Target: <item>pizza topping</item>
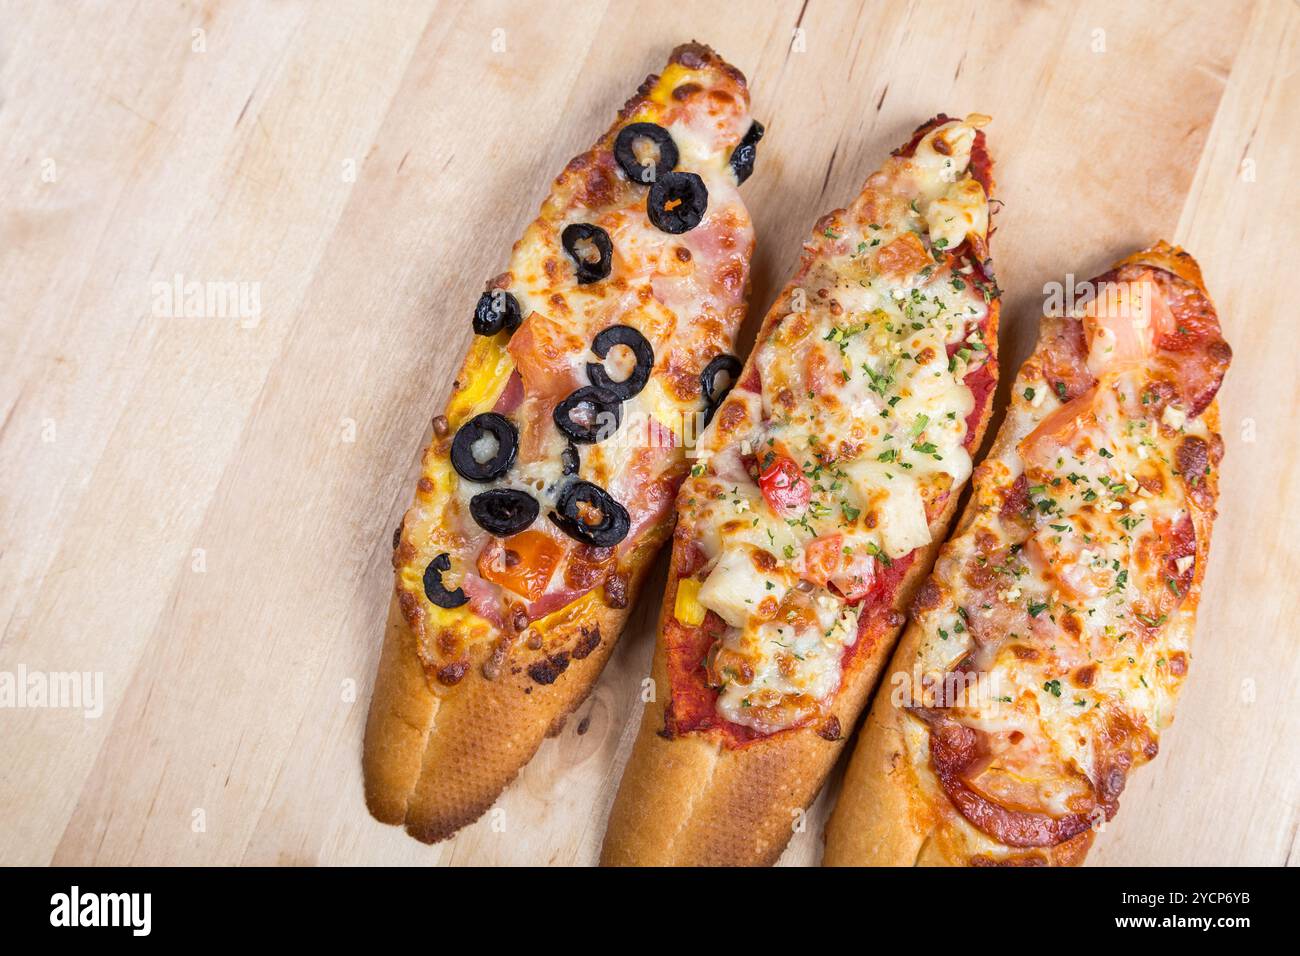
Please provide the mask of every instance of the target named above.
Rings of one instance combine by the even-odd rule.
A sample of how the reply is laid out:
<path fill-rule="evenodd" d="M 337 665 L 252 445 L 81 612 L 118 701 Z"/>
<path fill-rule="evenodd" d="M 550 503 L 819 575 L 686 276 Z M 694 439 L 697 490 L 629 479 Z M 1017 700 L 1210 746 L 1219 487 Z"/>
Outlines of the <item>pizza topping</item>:
<path fill-rule="evenodd" d="M 744 311 L 754 233 L 727 160 L 752 124 L 743 78 L 702 46 L 676 52 L 660 80 L 651 82 L 625 107 L 613 130 L 565 166 L 476 313 L 476 335 L 447 407 L 444 432 L 425 455 L 416 501 L 407 514 L 401 546 L 395 555 L 400 600 L 428 661 L 444 663 L 465 649 L 441 646 L 438 635 L 455 633 L 466 643 L 494 644 L 502 631 L 563 609 L 598 588 L 593 606 L 612 607 L 632 599 L 627 567 L 669 534 L 673 496 L 686 470 L 684 448 L 694 441 L 701 403 L 700 372 L 713 356 L 730 351 Z M 648 214 L 649 175 L 658 180 L 675 169 L 697 175 L 703 187 L 700 222 L 688 231 L 672 235 L 653 225 Z M 457 430 L 484 412 L 506 416 L 518 431 L 514 460 L 489 489 L 483 483 L 500 448 L 499 436 L 467 432 L 455 454 L 464 474 L 449 459 Z M 421 595 L 421 577 L 431 557 L 445 552 L 469 606 L 447 612 Z M 570 485 L 580 479 L 607 496 L 572 497 Z M 525 524 L 534 509 L 559 519 Z M 667 211 L 680 218 L 694 209 L 687 202 Z M 487 491 L 509 493 L 476 500 Z"/>
<path fill-rule="evenodd" d="M 609 234 L 603 229 L 590 223 L 572 223 L 564 229 L 561 236 L 562 245 L 574 263 L 576 279 L 580 285 L 590 284 L 606 278 L 611 274 L 612 244 Z"/>
<path fill-rule="evenodd" d="M 449 590 L 443 585 L 442 574 L 450 570 L 451 564 L 449 553 L 441 553 L 430 561 L 423 574 L 423 589 L 428 600 L 436 606 L 448 609 L 458 607 L 466 603 L 468 599 L 463 589 L 459 587 L 453 591 Z"/>
<path fill-rule="evenodd" d="M 541 531 L 527 530 L 503 540 L 492 538 L 479 557 L 476 566 L 481 577 L 533 602 L 539 599 L 546 590 L 564 555 L 564 549 L 560 543 Z"/>
<path fill-rule="evenodd" d="M 651 187 L 647 201 L 647 214 L 655 227 L 669 234 L 677 235 L 690 231 L 699 225 L 705 214 L 708 203 L 708 191 L 702 179 L 697 174 L 688 172 L 669 172 L 657 179 Z"/>
<path fill-rule="evenodd" d="M 594 444 L 609 438 L 617 431 L 621 421 L 621 400 L 618 395 L 607 389 L 595 385 L 579 388 L 557 405 L 553 412 L 553 419 L 557 428 L 575 444 Z"/>
<path fill-rule="evenodd" d="M 491 534 L 500 537 L 518 534 L 528 528 L 539 515 L 539 504 L 533 496 L 521 490 L 513 488 L 498 488 L 476 494 L 470 500 L 470 513 L 476 523 Z"/>
<path fill-rule="evenodd" d="M 971 524 L 945 547 L 927 591 L 933 599 L 916 606 L 914 621 L 925 633 L 916 659 L 914 698 L 953 682 L 967 690 L 938 695 L 936 710 L 912 712 L 928 724 L 929 746 L 908 748 L 913 763 L 931 766 L 958 815 L 972 825 L 966 836 L 978 850 L 1056 846 L 1114 815 L 1129 770 L 1156 755 L 1156 736 L 1172 717 L 1174 696 L 1186 672 L 1187 648 L 1215 503 L 1218 437 L 1200 414 L 1217 389 L 1228 354 L 1207 296 L 1179 272 L 1185 255 L 1162 245 L 1134 257 L 1096 282 L 1097 297 L 1075 315 L 1045 318 L 1039 348 L 1020 371 L 1004 427 L 1013 440 L 1000 442 L 974 487 Z M 1181 314 L 1194 341 L 1178 335 Z"/>
<path fill-rule="evenodd" d="M 574 475 L 578 473 L 580 468 L 580 456 L 578 450 L 574 444 L 571 442 L 565 446 L 561 454 L 561 472 L 565 475 Z"/>
<path fill-rule="evenodd" d="M 714 414 L 739 377 L 743 366 L 736 356 L 728 354 L 720 354 L 711 359 L 701 372 L 700 379 L 701 393 L 704 399 L 704 422 L 706 426 L 712 419 Z M 727 380 L 725 385 L 719 389 L 718 377 L 725 374 Z"/>
<path fill-rule="evenodd" d="M 502 289 L 490 289 L 482 294 L 476 306 L 473 322 L 473 330 L 477 335 L 488 336 L 495 335 L 503 330 L 512 331 L 521 323 L 521 313 L 518 301 L 514 296 Z"/>
<path fill-rule="evenodd" d="M 755 121 L 751 125 L 744 137 L 733 151 L 729 159 L 729 164 L 735 174 L 738 184 L 742 184 L 752 175 L 753 167 L 756 157 L 756 145 L 762 138 L 765 132 L 763 125 Z"/>
<path fill-rule="evenodd" d="M 518 449 L 519 439 L 517 429 L 506 417 L 490 411 L 474 417 L 461 427 L 453 440 L 450 452 L 451 463 L 458 474 L 468 481 L 484 483 L 500 478 L 509 470 Z"/>
<path fill-rule="evenodd" d="M 624 127 L 615 139 L 614 148 L 614 157 L 620 167 L 631 182 L 646 185 L 653 183 L 676 167 L 679 159 L 678 150 L 669 132 L 655 123 L 637 122 Z"/>
<path fill-rule="evenodd" d="M 794 461 L 784 455 L 773 455 L 771 462 L 759 475 L 758 482 L 764 498 L 773 511 L 786 519 L 798 519 L 808 507 L 812 494 L 810 484 Z"/>
<path fill-rule="evenodd" d="M 679 532 L 700 551 L 701 560 L 678 579 L 677 625 L 705 630 L 718 623 L 706 666 L 674 674 L 674 700 L 686 681 L 704 680 L 715 694 L 713 718 L 692 707 L 696 727 L 719 725 L 767 735 L 827 715 L 860 636 L 897 626 L 894 594 L 915 550 L 931 543 L 930 525 L 971 470 L 971 429 L 992 397 L 995 289 L 983 251 L 988 231 L 987 195 L 969 169 L 981 120 L 941 122 L 928 128 L 908 156 L 894 158 L 870 178 L 853 207 L 823 217 L 806 249 L 803 268 L 775 306 L 751 359 L 753 374 L 726 370 L 754 385 L 730 391 L 701 442 L 700 456 L 680 495 Z M 677 710 L 675 730 L 690 729 Z"/>
<path fill-rule="evenodd" d="M 630 517 L 626 509 L 602 488 L 588 481 L 578 480 L 569 483 L 561 494 L 557 504 L 558 511 L 549 514 L 548 518 L 565 533 L 583 543 L 598 547 L 614 547 L 626 537 L 630 529 Z"/>
<path fill-rule="evenodd" d="M 588 377 L 593 385 L 604 389 L 622 400 L 632 398 L 644 388 L 649 379 L 654 366 L 655 358 L 653 348 L 645 336 L 632 327 L 624 325 L 614 325 L 600 332 L 593 340 L 591 350 L 604 361 L 614 346 L 623 346 L 630 350 L 635 360 L 635 365 L 625 377 L 617 381 L 610 377 L 603 363 L 587 363 Z"/>

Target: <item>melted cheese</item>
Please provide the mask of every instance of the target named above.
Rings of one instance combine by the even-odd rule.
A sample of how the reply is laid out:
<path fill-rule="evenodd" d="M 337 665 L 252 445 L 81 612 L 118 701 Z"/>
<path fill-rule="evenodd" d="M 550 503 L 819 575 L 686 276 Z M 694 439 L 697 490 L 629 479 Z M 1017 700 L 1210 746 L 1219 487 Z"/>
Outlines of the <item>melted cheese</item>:
<path fill-rule="evenodd" d="M 563 473 L 562 456 L 568 442 L 551 419 L 556 402 L 589 382 L 588 364 L 599 361 L 589 347 L 598 333 L 615 324 L 638 329 L 654 350 L 655 364 L 645 389 L 620 405 L 621 421 L 596 444 L 579 446 L 579 478 L 599 484 L 630 511 L 633 530 L 620 546 L 620 557 L 662 530 L 684 463 L 684 448 L 702 411 L 699 372 L 716 354 L 732 352 L 735 332 L 744 315 L 753 230 L 728 158 L 752 124 L 742 79 L 710 54 L 694 69 L 672 62 L 632 115 L 623 118 L 595 147 L 569 164 L 511 254 L 508 270 L 493 283 L 517 298 L 523 322 L 513 333 L 474 338 L 445 415 L 452 433 L 474 415 L 494 409 L 522 378 L 523 403 L 504 411 L 520 431 L 518 453 L 507 475 L 486 485 L 461 479 L 447 462 L 451 436 L 436 438 L 426 453 L 419 494 L 405 519 L 397 558 L 399 586 L 417 598 L 419 613 L 407 618 L 425 631 L 421 652 L 440 659 L 460 655 L 463 643 L 489 639 L 526 599 L 477 575 L 475 562 L 494 539 L 472 520 L 468 502 L 487 488 L 519 488 L 537 499 L 542 517 L 531 528 L 557 540 L 567 554 L 551 577 L 545 595 L 576 600 L 584 591 L 565 573 L 576 544 L 545 519 L 570 478 Z M 679 236 L 657 230 L 646 216 L 647 187 L 629 182 L 612 158 L 613 137 L 622 125 L 645 121 L 666 127 L 679 151 L 677 170 L 696 173 L 706 185 L 707 207 L 701 223 Z M 607 231 L 613 247 L 610 276 L 586 285 L 576 282 L 575 265 L 560 241 L 564 228 L 573 223 L 591 223 Z M 440 552 L 451 556 L 444 586 L 474 585 L 471 604 L 446 611 L 427 602 L 421 581 L 426 566 Z M 605 359 L 606 368 L 615 379 L 628 372 L 629 356 L 618 346 Z M 434 637 L 441 632 L 458 637 L 445 649 Z"/>
<path fill-rule="evenodd" d="M 807 719 L 827 704 L 840 685 L 842 653 L 856 638 L 857 599 L 845 594 L 869 583 L 877 563 L 901 558 L 930 542 L 930 521 L 946 499 L 971 473 L 965 421 L 976 404 L 964 378 L 988 357 L 981 333 L 991 292 L 951 252 L 971 234 L 982 244 L 988 229 L 987 198 L 968 170 L 975 131 L 973 123 L 951 122 L 925 135 L 912 158 L 894 157 L 872 178 L 852 208 L 825 218 L 808 249 L 802 273 L 782 295 L 749 363 L 757 368 L 761 392 L 735 390 L 703 439 L 700 457 L 681 494 L 680 517 L 706 560 L 700 598 L 730 625 L 717 650 L 718 713 L 735 723 L 770 732 Z M 756 474 L 782 458 L 792 461 L 808 486 L 809 503 L 795 512 L 775 510 L 756 483 Z M 805 582 L 767 602 L 757 587 L 733 581 L 735 548 L 763 550 L 766 563 Z M 710 583 L 718 574 L 727 574 L 714 605 Z"/>
<path fill-rule="evenodd" d="M 1047 358 L 1037 354 L 1021 369 L 998 447 L 974 487 L 972 524 L 948 543 L 932 577 L 941 599 L 913 619 L 924 635 L 917 653 L 915 678 L 974 667 L 994 690 L 946 711 L 963 724 L 993 735 L 990 760 L 1010 766 L 1038 796 L 1030 804 L 1058 816 L 1078 810 L 1079 801 L 1105 789 L 1117 746 L 1136 765 L 1155 753 L 1149 745 L 1172 718 L 1174 700 L 1186 668 L 1188 645 L 1202 570 L 1195 565 L 1209 543 L 1196 540 L 1195 553 L 1182 554 L 1189 524 L 1197 537 L 1209 532 L 1208 518 L 1198 515 L 1178 466 L 1180 445 L 1191 437 L 1211 445 L 1218 440 L 1203 417 L 1190 418 L 1176 405 L 1156 405 L 1161 366 L 1115 349 L 1115 331 L 1088 327 L 1088 367 L 1098 378 L 1096 387 L 1065 405 L 1043 371 Z M 930 766 L 928 735 L 921 733 L 907 750 L 918 771 Z M 1005 850 L 981 832 L 963 826 L 965 840 L 980 852 Z M 1026 483 L 1028 509 L 1019 515 L 1005 504 L 1018 478 Z M 1142 311 L 1134 308 L 1125 315 L 1141 329 Z"/>

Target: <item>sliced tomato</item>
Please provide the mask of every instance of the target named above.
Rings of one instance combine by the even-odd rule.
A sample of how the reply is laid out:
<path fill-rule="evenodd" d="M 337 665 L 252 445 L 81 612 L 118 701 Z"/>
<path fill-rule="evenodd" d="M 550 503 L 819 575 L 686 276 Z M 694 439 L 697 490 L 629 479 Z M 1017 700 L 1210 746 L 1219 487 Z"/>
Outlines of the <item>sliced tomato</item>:
<path fill-rule="evenodd" d="M 818 537 L 807 543 L 804 548 L 804 578 L 824 588 L 840 572 L 843 561 L 843 536 L 837 532 Z"/>
<path fill-rule="evenodd" d="M 864 598 L 871 591 L 876 579 L 876 559 L 859 547 L 855 547 L 852 554 L 843 556 L 839 570 L 831 579 L 831 583 L 843 596 L 850 603 L 856 602 Z"/>
<path fill-rule="evenodd" d="M 1163 305 L 1163 298 L 1159 296 L 1148 272 L 1129 282 L 1108 283 L 1101 286 L 1096 297 L 1088 306 L 1082 322 L 1089 349 L 1088 364 L 1093 376 L 1099 376 L 1105 371 L 1141 363 L 1152 353 L 1153 345 L 1151 307 L 1156 299 Z"/>
<path fill-rule="evenodd" d="M 763 495 L 771 508 L 782 517 L 791 518 L 802 514 L 808 506 L 811 496 L 811 486 L 796 463 L 787 456 L 777 455 L 759 477 L 759 485 Z"/>
<path fill-rule="evenodd" d="M 524 393 L 528 396 L 558 401 L 573 391 L 577 384 L 571 359 L 574 354 L 581 354 L 587 347 L 564 326 L 538 313 L 533 311 L 512 335 L 508 348 L 522 379 Z"/>
<path fill-rule="evenodd" d="M 1083 431 L 1093 426 L 1100 393 L 1096 385 L 1082 394 L 1051 412 L 1020 442 L 1019 452 L 1026 464 L 1049 468 L 1065 449 L 1073 449 Z"/>
<path fill-rule="evenodd" d="M 1169 348 L 1175 351 L 1188 347 L 1187 343 L 1204 335 L 1204 317 L 1193 313 L 1185 324 L 1174 316 L 1165 290 L 1151 270 L 1147 269 L 1126 280 L 1104 284 L 1084 315 L 1083 324 L 1089 347 L 1088 365 L 1095 376 L 1106 370 L 1146 362 L 1158 349 Z M 1180 328 L 1188 334 L 1180 336 Z"/>
<path fill-rule="evenodd" d="M 849 553 L 845 553 L 843 534 L 831 533 L 815 538 L 804 547 L 804 578 L 822 587 L 832 587 L 851 603 L 860 600 L 868 594 L 875 580 L 875 559 L 860 547 L 851 549 Z"/>
<path fill-rule="evenodd" d="M 483 578 L 524 597 L 530 602 L 534 602 L 546 591 L 555 570 L 566 552 L 564 546 L 546 534 L 535 530 L 528 530 L 502 540 L 493 538 L 480 555 L 477 562 L 479 573 Z"/>

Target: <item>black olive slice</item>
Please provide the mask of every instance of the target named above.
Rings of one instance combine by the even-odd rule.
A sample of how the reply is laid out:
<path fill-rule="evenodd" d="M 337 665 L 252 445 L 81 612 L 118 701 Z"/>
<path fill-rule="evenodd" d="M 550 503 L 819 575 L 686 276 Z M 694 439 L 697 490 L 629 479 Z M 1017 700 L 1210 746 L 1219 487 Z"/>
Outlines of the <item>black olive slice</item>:
<path fill-rule="evenodd" d="M 442 574 L 450 569 L 451 564 L 449 554 L 443 553 L 435 557 L 426 567 L 423 577 L 424 592 L 429 601 L 437 606 L 450 609 L 465 604 L 468 599 L 463 589 L 459 588 L 449 592 L 442 583 Z"/>
<path fill-rule="evenodd" d="M 612 436 L 621 423 L 621 401 L 618 395 L 607 389 L 597 386 L 585 386 L 576 390 L 558 404 L 553 413 L 553 419 L 558 429 L 572 441 L 579 444 L 593 444 Z M 575 412 L 581 417 L 575 420 Z"/>
<path fill-rule="evenodd" d="M 518 301 L 512 294 L 499 289 L 484 291 L 476 305 L 473 323 L 473 330 L 476 334 L 486 336 L 494 335 L 503 330 L 513 331 L 521 323 L 521 311 Z"/>
<path fill-rule="evenodd" d="M 540 508 L 537 500 L 527 493 L 516 489 L 493 489 L 473 496 L 470 501 L 470 514 L 481 528 L 498 537 L 506 537 L 525 531 L 538 516 Z"/>
<path fill-rule="evenodd" d="M 756 156 L 756 145 L 764 135 L 764 127 L 755 120 L 748 131 L 734 150 L 730 158 L 729 162 L 736 176 L 738 184 L 742 184 L 749 178 L 753 171 L 753 166 Z"/>
<path fill-rule="evenodd" d="M 706 404 L 719 405 L 739 377 L 743 367 L 741 362 L 736 356 L 724 353 L 716 356 L 706 365 L 700 376 L 702 392 L 705 398 Z M 722 391 L 717 391 L 717 376 L 725 371 L 730 379 L 730 383 Z"/>
<path fill-rule="evenodd" d="M 602 488 L 590 482 L 576 479 L 565 487 L 557 502 L 558 512 L 547 513 L 549 520 L 571 537 L 581 542 L 597 547 L 614 547 L 626 537 L 630 529 L 630 518 L 627 510 Z M 593 523 L 589 520 L 592 512 L 599 512 L 599 520 Z"/>
<path fill-rule="evenodd" d="M 724 353 L 716 356 L 706 365 L 700 376 L 702 394 L 704 398 L 705 414 L 705 426 L 709 424 L 718 408 L 735 383 L 742 370 L 742 364 L 736 356 Z M 725 372 L 730 380 L 727 386 L 721 390 L 717 390 L 717 376 Z"/>
<path fill-rule="evenodd" d="M 476 416 L 461 427 L 453 440 L 450 453 L 451 462 L 458 475 L 469 481 L 485 483 L 499 478 L 508 471 L 517 453 L 519 442 L 517 429 L 511 421 L 498 413 L 487 412 Z M 496 440 L 496 450 L 488 460 L 480 461 L 474 454 L 474 445 L 489 434 Z"/>
<path fill-rule="evenodd" d="M 684 233 L 696 227 L 702 219 L 707 208 L 708 194 L 702 179 L 697 174 L 686 172 L 671 172 L 662 176 L 652 185 L 647 198 L 647 213 L 653 225 L 662 231 L 672 234 Z"/>
<path fill-rule="evenodd" d="M 562 244 L 565 250 L 575 263 L 578 284 L 590 284 L 608 277 L 611 271 L 612 245 L 609 235 L 603 228 L 587 223 L 574 223 L 564 228 L 561 236 Z M 579 249 L 579 243 L 584 243 L 599 254 L 594 262 L 587 255 L 588 249 Z"/>
<path fill-rule="evenodd" d="M 576 475 L 580 467 L 580 456 L 577 448 L 574 444 L 568 443 L 561 453 L 562 474 L 567 475 Z"/>
<path fill-rule="evenodd" d="M 591 349 L 600 359 L 605 359 L 610 349 L 617 345 L 623 345 L 631 349 L 636 359 L 636 366 L 624 380 L 616 381 L 611 378 L 602 363 L 587 363 L 588 376 L 593 385 L 606 389 L 620 399 L 626 400 L 638 394 L 648 382 L 655 360 L 653 349 L 648 340 L 637 329 L 624 325 L 616 325 L 605 329 L 594 338 Z"/>
<path fill-rule="evenodd" d="M 631 124 L 623 128 L 616 137 L 614 148 L 615 159 L 630 181 L 647 186 L 674 169 L 679 159 L 677 147 L 667 130 L 657 124 L 641 122 Z M 639 140 L 647 140 L 657 148 L 657 158 L 651 163 L 643 164 L 637 154 L 636 147 Z"/>

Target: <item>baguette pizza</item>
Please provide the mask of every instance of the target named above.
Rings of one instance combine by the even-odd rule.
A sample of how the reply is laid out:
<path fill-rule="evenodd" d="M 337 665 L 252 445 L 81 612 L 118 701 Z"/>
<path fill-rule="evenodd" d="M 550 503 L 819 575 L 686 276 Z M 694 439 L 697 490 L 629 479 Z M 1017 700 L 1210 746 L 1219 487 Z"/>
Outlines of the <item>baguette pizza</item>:
<path fill-rule="evenodd" d="M 745 77 L 704 45 L 677 47 L 662 75 L 649 77 L 596 144 L 568 164 L 513 251 L 507 271 L 488 282 L 473 314 L 473 339 L 444 414 L 435 418 L 414 499 L 395 536 L 395 590 L 367 726 L 363 761 L 367 803 L 373 815 L 428 843 L 441 840 L 482 814 L 538 748 L 590 691 L 622 628 L 647 565 L 671 532 L 673 497 L 687 470 L 684 447 L 723 397 L 735 367 L 734 337 L 746 311 L 754 229 L 737 187 L 750 175 L 762 127 L 751 119 Z"/>
<path fill-rule="evenodd" d="M 1089 302 L 1043 319 L 1036 351 L 1020 369 L 1005 422 L 974 479 L 972 498 L 913 608 L 911 621 L 864 725 L 826 835 L 826 864 L 1065 865 L 1081 863 L 1098 830 L 1114 816 L 1129 773 L 1153 758 L 1188 670 L 1191 638 L 1210 544 L 1222 450 L 1215 397 L 1231 357 L 1196 263 L 1189 254 L 1163 242 L 1123 260 L 1094 282 Z"/>
<path fill-rule="evenodd" d="M 991 167 L 979 116 L 957 121 L 942 115 L 923 125 L 867 182 L 852 206 L 821 218 L 804 250 L 801 267 L 767 315 L 748 363 L 703 438 L 677 501 L 678 521 L 653 670 L 654 689 L 609 820 L 602 862 L 614 865 L 768 864 L 778 857 L 840 752 L 903 622 L 902 609 L 925 574 L 941 541 L 985 427 L 996 376 L 998 298 L 987 250 Z"/>

